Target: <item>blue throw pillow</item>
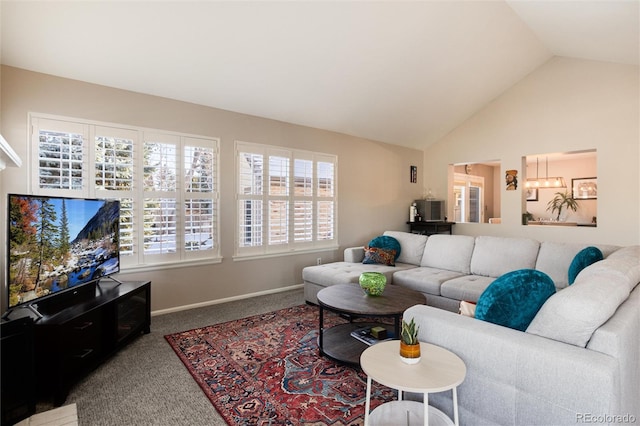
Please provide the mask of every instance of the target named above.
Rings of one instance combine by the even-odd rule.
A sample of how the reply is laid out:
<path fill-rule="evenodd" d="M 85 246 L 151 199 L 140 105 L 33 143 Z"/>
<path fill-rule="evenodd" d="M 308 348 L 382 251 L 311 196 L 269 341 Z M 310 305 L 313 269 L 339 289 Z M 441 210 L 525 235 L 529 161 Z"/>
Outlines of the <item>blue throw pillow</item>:
<path fill-rule="evenodd" d="M 477 303 L 475 314 L 475 318 L 522 331 L 526 329 L 546 300 L 555 293 L 556 289 L 552 279 L 546 274 L 540 271 L 532 269 L 523 269 L 504 274 L 489 285 L 481 295 Z"/>
<path fill-rule="evenodd" d="M 394 261 L 397 260 L 400 255 L 401 251 L 401 247 L 399 242 L 396 238 L 389 236 L 379 236 L 374 238 L 368 243 L 368 247 L 384 249 L 385 250 L 395 250 L 395 256 Z"/>
<path fill-rule="evenodd" d="M 603 260 L 603 255 L 600 249 L 596 247 L 590 246 L 585 248 L 576 254 L 570 265 L 568 272 L 568 283 L 569 285 L 573 284 L 578 274 L 585 268 L 594 263 L 598 261 Z"/>

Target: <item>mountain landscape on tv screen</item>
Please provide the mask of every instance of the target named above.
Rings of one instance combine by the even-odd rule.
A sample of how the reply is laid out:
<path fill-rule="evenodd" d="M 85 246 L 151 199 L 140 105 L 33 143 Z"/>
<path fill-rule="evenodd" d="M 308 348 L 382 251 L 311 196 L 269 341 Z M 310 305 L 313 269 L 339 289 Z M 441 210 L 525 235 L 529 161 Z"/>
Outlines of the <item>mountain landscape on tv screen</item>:
<path fill-rule="evenodd" d="M 82 284 L 119 271 L 119 203 L 115 201 L 53 198 L 25 196 L 11 196 L 9 208 L 9 307 L 24 303 Z"/>

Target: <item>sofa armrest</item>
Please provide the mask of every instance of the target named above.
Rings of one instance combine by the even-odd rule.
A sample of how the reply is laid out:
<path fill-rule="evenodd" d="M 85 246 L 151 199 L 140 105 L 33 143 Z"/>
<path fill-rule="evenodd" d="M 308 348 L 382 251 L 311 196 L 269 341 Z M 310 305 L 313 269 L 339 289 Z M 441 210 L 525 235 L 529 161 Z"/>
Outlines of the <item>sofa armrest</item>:
<path fill-rule="evenodd" d="M 365 254 L 363 245 L 358 247 L 352 247 L 344 249 L 344 261 L 352 263 L 361 263 L 364 259 L 364 254 Z"/>
<path fill-rule="evenodd" d="M 419 340 L 439 345 L 457 354 L 466 363 L 467 375 L 458 392 L 461 424 L 575 424 L 581 413 L 618 413 L 620 408 L 617 399 L 620 388 L 620 380 L 617 360 L 613 357 L 594 351 L 555 341 L 493 324 L 425 305 L 417 305 L 406 310 L 403 316 L 406 320 L 414 318 L 419 327 Z M 429 395 L 430 403 L 450 415 L 452 403 L 450 393 Z"/>

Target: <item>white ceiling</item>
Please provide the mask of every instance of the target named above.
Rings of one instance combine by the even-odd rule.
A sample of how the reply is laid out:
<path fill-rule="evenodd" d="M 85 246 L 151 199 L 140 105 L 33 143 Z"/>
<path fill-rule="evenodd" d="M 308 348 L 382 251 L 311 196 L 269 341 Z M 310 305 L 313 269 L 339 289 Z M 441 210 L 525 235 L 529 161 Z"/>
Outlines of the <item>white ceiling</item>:
<path fill-rule="evenodd" d="M 1 63 L 15 67 L 110 86 L 353 135 L 421 149 L 439 139 L 518 81 L 555 55 L 639 65 L 639 13 L 638 0 L 612 1 L 379 1 L 312 1 L 308 2 L 180 1 L 1 1 Z"/>

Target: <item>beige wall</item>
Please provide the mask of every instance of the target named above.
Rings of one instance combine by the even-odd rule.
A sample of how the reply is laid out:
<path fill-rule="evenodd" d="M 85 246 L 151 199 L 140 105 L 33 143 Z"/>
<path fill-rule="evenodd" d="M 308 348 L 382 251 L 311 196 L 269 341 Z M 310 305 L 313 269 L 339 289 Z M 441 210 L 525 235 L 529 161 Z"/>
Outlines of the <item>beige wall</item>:
<path fill-rule="evenodd" d="M 358 245 L 388 229 L 407 230 L 408 209 L 411 201 L 423 195 L 422 185 L 409 182 L 410 165 L 417 165 L 419 183 L 423 180 L 422 151 L 415 150 L 291 124 L 70 80 L 3 66 L 1 78 L 1 133 L 27 165 L 19 169 L 9 167 L 0 173 L 0 191 L 2 226 L 6 223 L 6 196 L 7 192 L 28 193 L 27 112 L 36 112 L 209 136 L 221 138 L 221 243 L 223 262 L 219 264 L 122 275 L 122 279 L 152 279 L 152 309 L 158 311 L 279 289 L 300 284 L 302 268 L 316 263 L 316 257 L 322 257 L 323 263 L 341 260 L 344 247 Z M 234 140 L 292 147 L 338 155 L 338 231 L 340 250 L 242 261 L 233 261 L 234 228 Z M 5 278 L 5 240 L 2 232 L 1 252 L 3 282 Z M 0 297 L 7 298 L 3 289 Z"/>
<path fill-rule="evenodd" d="M 455 226 L 455 232 L 470 235 L 504 235 L 529 237 L 541 240 L 568 241 L 625 245 L 640 244 L 640 141 L 639 74 L 638 67 L 564 58 L 554 58 L 515 85 L 438 142 L 425 150 L 425 186 L 434 188 L 440 194 L 447 194 L 447 164 L 477 162 L 495 159 L 501 159 L 502 177 L 507 169 L 518 169 L 521 183 L 525 179 L 522 157 L 531 154 L 566 152 L 597 148 L 598 205 L 597 210 L 598 228 L 537 227 L 521 225 L 521 214 L 526 205 L 521 191 L 501 191 L 501 225 L 477 224 L 460 224 Z"/>

